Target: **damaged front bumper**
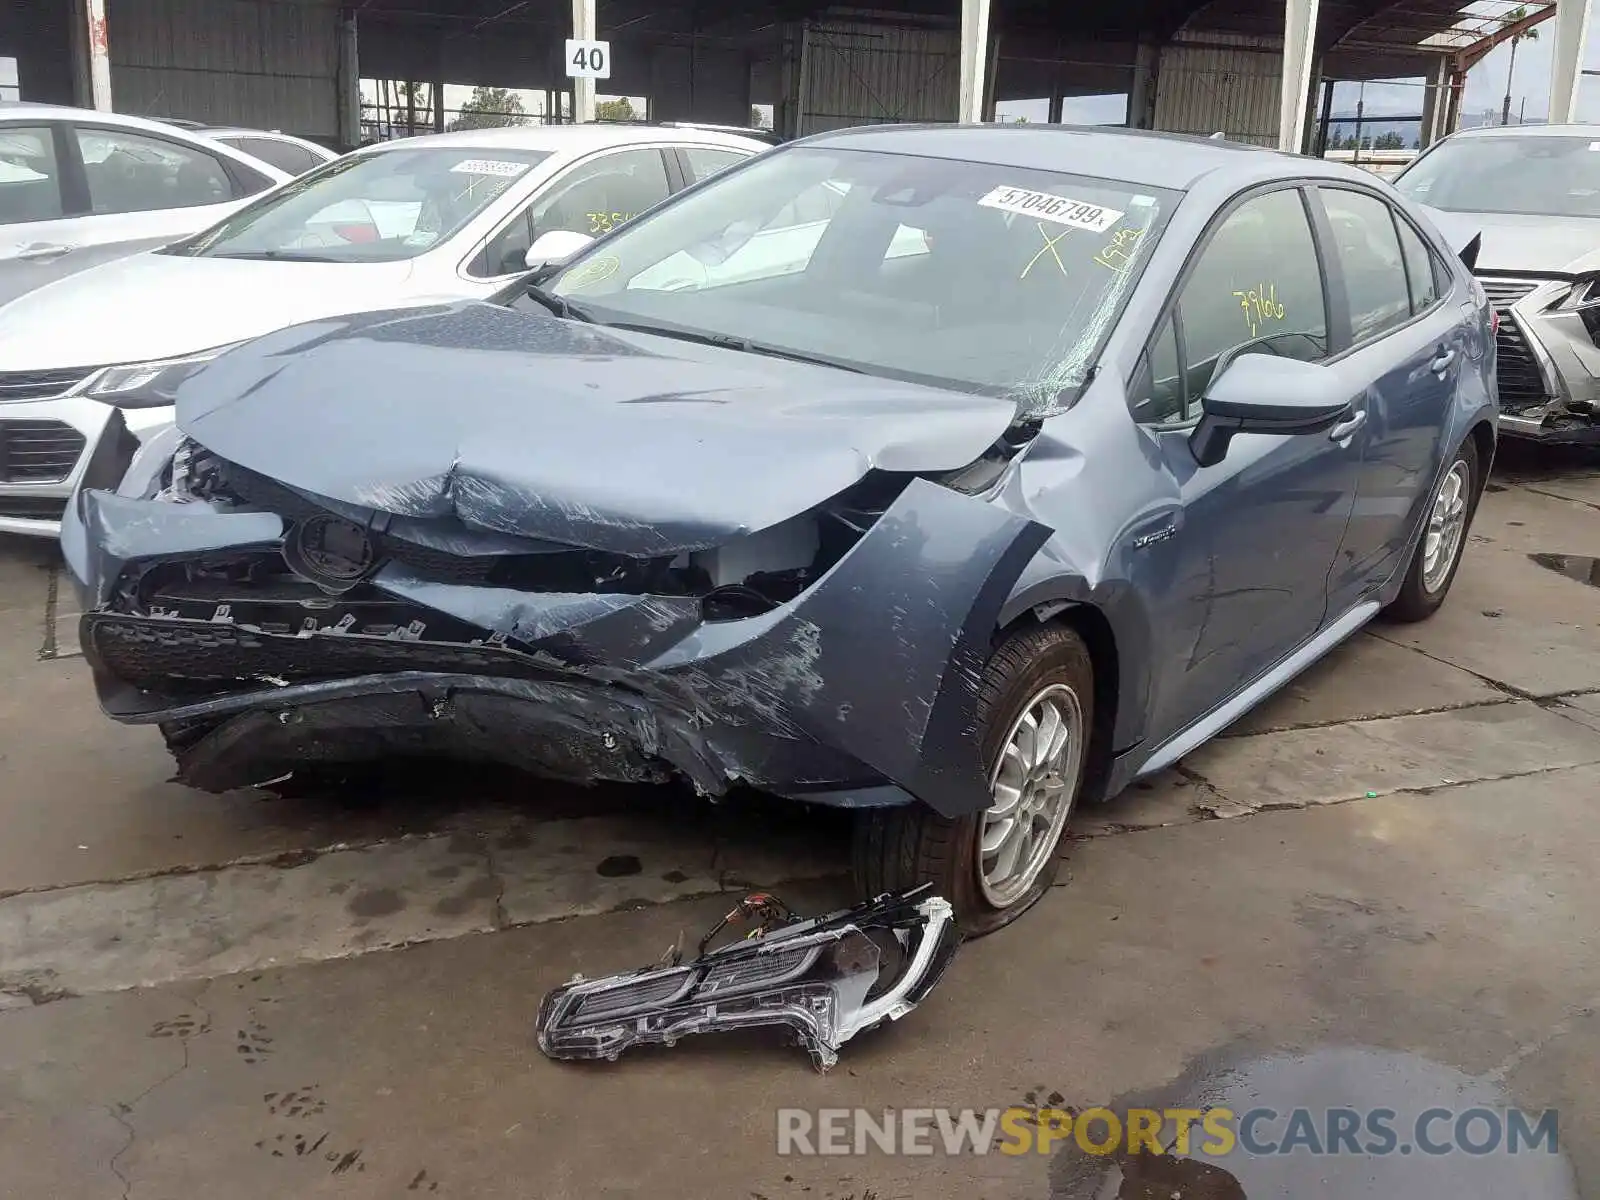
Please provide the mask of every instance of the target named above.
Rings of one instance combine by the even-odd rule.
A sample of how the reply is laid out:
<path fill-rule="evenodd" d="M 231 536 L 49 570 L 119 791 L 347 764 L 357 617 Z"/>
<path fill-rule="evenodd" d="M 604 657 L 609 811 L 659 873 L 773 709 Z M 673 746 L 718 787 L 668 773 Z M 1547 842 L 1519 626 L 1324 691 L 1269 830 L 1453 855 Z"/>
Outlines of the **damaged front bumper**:
<path fill-rule="evenodd" d="M 1485 275 L 1479 277 L 1499 315 L 1496 372 L 1503 433 L 1548 443 L 1600 444 L 1600 307 L 1583 304 L 1573 297 L 1577 289 L 1589 286 L 1581 281 Z"/>
<path fill-rule="evenodd" d="M 705 952 L 688 964 L 673 963 L 591 980 L 577 979 L 548 993 L 538 1010 L 537 1033 L 540 1050 L 553 1059 L 615 1061 L 623 1051 L 644 1043 L 671 1046 L 687 1035 L 761 1027 L 785 1028 L 808 1050 L 817 1069 L 824 1071 L 836 1064 L 841 1047 L 858 1034 L 903 1017 L 933 989 L 954 956 L 961 939 L 949 903 L 940 897 L 892 894 L 828 916 L 785 924 L 770 932 Z"/>
<path fill-rule="evenodd" d="M 415 754 L 491 759 L 574 782 L 685 780 L 712 797 L 741 782 L 794 799 L 848 807 L 888 806 L 919 799 L 949 817 L 980 810 L 991 802 L 973 739 L 977 683 L 1002 605 L 1048 531 L 995 505 L 915 478 L 840 559 L 792 600 L 747 618 L 709 619 L 699 596 L 526 590 L 451 580 L 474 561 L 399 536 L 374 513 L 366 527 L 380 559 L 360 586 L 332 595 L 282 571 L 304 517 L 193 502 L 176 503 L 101 490 L 81 491 L 67 514 L 62 541 L 69 567 L 83 594 L 82 642 L 105 711 L 126 724 L 160 724 L 178 761 L 180 780 L 213 791 L 273 780 L 304 766 Z M 237 585 L 198 578 L 189 566 L 216 562 L 245 566 Z M 253 583 L 253 563 L 272 564 L 277 576 Z"/>

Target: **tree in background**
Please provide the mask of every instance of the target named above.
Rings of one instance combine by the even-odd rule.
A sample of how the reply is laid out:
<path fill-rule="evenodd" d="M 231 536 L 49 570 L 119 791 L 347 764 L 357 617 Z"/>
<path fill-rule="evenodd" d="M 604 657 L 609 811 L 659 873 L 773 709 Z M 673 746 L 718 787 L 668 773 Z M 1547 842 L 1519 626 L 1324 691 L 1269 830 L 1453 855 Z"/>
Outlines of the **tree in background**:
<path fill-rule="evenodd" d="M 1500 125 L 1508 125 L 1512 100 L 1512 86 L 1514 75 L 1517 47 L 1520 42 L 1538 40 L 1538 29 L 1530 27 L 1510 39 L 1511 49 L 1506 88 L 1501 116 Z M 1502 20 L 1502 27 L 1510 26 L 1528 17 L 1529 13 L 1525 6 L 1520 5 L 1505 14 Z"/>
<path fill-rule="evenodd" d="M 472 92 L 455 119 L 449 122 L 447 128 L 453 131 L 529 124 L 529 118 L 521 98 L 509 89 L 478 86 Z"/>
<path fill-rule="evenodd" d="M 1397 149 L 1405 148 L 1404 138 L 1400 133 L 1392 131 L 1381 135 L 1373 142 L 1373 148 L 1378 150 Z"/>
<path fill-rule="evenodd" d="M 632 121 L 640 118 L 626 96 L 595 102 L 595 120 L 600 121 Z"/>

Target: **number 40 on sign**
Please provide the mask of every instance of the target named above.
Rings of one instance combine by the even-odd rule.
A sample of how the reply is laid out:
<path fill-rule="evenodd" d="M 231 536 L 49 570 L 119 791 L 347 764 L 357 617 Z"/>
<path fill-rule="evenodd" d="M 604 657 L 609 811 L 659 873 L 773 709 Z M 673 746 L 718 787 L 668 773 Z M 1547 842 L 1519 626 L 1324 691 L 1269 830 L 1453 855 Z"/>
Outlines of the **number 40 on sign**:
<path fill-rule="evenodd" d="M 606 79 L 610 78 L 610 47 L 607 41 L 567 39 L 565 43 L 566 74 L 570 77 Z"/>

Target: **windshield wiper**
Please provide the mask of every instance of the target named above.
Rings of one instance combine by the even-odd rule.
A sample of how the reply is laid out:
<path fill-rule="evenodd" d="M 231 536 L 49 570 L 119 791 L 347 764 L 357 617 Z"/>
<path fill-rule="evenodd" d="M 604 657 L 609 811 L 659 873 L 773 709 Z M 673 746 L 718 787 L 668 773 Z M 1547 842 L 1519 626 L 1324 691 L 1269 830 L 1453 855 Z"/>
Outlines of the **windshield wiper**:
<path fill-rule="evenodd" d="M 212 253 L 205 256 L 223 259 L 255 261 L 272 261 L 338 263 L 350 261 L 343 259 L 297 251 L 270 250 L 228 253 Z"/>
<path fill-rule="evenodd" d="M 747 338 L 688 330 L 641 322 L 608 321 L 603 323 L 608 327 L 644 333 L 753 354 L 824 366 L 859 374 L 867 373 L 863 368 L 844 360 L 756 342 Z"/>
<path fill-rule="evenodd" d="M 525 286 L 524 291 L 527 296 L 547 309 L 554 315 L 560 318 L 592 323 L 595 319 L 569 300 L 548 291 L 538 284 L 530 283 Z"/>

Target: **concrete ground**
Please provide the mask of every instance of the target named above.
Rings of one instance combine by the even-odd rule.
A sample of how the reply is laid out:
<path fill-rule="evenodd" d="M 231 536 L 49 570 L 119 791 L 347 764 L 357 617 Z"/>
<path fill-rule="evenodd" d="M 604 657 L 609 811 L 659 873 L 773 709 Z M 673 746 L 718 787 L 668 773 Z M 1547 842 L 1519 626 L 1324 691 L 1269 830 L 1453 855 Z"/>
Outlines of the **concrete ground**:
<path fill-rule="evenodd" d="M 1176 770 L 1080 817 L 1062 883 L 1016 926 L 964 948 L 941 986 L 903 1022 L 854 1042 L 827 1076 L 774 1036 L 709 1037 L 591 1067 L 545 1061 L 531 1038 L 537 1000 L 557 982 L 651 962 L 685 930 L 693 937 L 749 885 L 777 887 L 797 907 L 843 899 L 844 827 L 748 803 L 713 812 L 664 791 L 578 792 L 480 771 L 387 780 L 337 800 L 198 795 L 173 784 L 156 735 L 114 726 L 97 712 L 46 546 L 0 544 L 0 1193 L 3 1197 L 586 1197 L 614 1194 L 815 1200 L 963 1197 L 1600 1195 L 1600 959 L 1593 953 L 1600 902 L 1600 595 L 1578 563 L 1529 556 L 1600 556 L 1600 464 L 1523 454 L 1498 473 L 1447 608 L 1424 626 L 1377 626 Z M 1070 1148 L 1020 1156 L 778 1156 L 777 1108 L 1067 1107 L 1232 1095 L 1230 1087 L 1284 1110 L 1296 1103 L 1396 1107 L 1473 1102 L 1560 1110 L 1560 1157 L 1477 1159 L 1289 1160 L 1212 1166 L 1166 1182 L 1102 1181 L 1105 1166 Z"/>

